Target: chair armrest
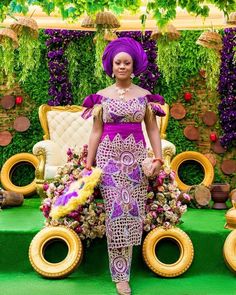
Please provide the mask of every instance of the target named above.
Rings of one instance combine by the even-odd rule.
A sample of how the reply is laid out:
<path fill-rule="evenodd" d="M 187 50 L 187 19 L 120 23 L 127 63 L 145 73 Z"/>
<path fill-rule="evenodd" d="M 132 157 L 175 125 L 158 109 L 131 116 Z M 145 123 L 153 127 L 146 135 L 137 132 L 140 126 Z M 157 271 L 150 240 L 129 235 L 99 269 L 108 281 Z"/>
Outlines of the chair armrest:
<path fill-rule="evenodd" d="M 175 145 L 168 141 L 164 139 L 161 140 L 162 148 L 162 153 L 164 161 L 164 165 L 169 168 L 170 168 L 170 166 L 171 158 L 175 155 L 176 151 L 176 149 Z"/>
<path fill-rule="evenodd" d="M 33 154 L 37 157 L 39 161 L 39 165 L 36 169 L 36 179 L 40 179 L 44 181 L 45 167 L 46 165 L 57 166 L 63 165 L 63 155 L 61 155 L 61 150 L 58 144 L 50 140 L 44 140 L 37 143 L 33 146 Z"/>
<path fill-rule="evenodd" d="M 39 162 L 38 166 L 36 167 L 35 174 L 35 178 L 36 186 L 38 194 L 42 197 L 44 197 L 43 189 L 42 188 L 45 181 L 45 169 L 46 165 L 57 166 L 62 166 L 64 163 L 64 159 L 66 155 L 63 156 L 61 153 L 61 150 L 58 144 L 50 140 L 44 140 L 37 143 L 33 146 L 33 154 L 38 158 Z"/>
<path fill-rule="evenodd" d="M 42 155 L 42 153 L 45 157 L 45 164 L 54 166 L 58 166 L 63 164 L 64 162 L 64 158 L 66 157 L 62 157 L 61 150 L 60 146 L 54 142 L 50 140 L 44 140 L 35 144 L 33 148 L 33 154 L 37 156 L 37 157 Z"/>

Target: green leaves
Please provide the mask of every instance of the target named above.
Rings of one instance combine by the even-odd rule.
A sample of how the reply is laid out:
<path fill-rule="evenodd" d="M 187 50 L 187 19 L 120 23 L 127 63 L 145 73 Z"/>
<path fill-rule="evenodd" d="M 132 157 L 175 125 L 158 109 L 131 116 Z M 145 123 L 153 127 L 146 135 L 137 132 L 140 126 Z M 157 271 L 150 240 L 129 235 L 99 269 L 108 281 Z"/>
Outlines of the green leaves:
<path fill-rule="evenodd" d="M 4 76 L 6 79 L 6 84 L 9 89 L 15 82 L 14 69 L 14 52 L 13 41 L 9 38 L 5 37 L 2 43 L 1 45 L 0 43 L 2 61 L 1 62 L 2 66 L 1 73 L 2 82 L 4 80 Z"/>
<path fill-rule="evenodd" d="M 202 47 L 201 45 L 199 53 L 201 60 L 202 68 L 204 68 L 206 72 L 206 83 L 207 87 L 211 90 L 215 90 L 217 89 L 220 73 L 221 56 L 220 56 L 219 52 L 214 49 Z"/>
<path fill-rule="evenodd" d="M 179 62 L 180 50 L 180 46 L 179 41 L 170 40 L 164 35 L 158 39 L 158 56 L 157 61 L 159 69 L 163 75 L 164 79 L 165 79 L 167 84 L 169 85 L 170 81 L 176 81 L 178 74 Z"/>
<path fill-rule="evenodd" d="M 32 36 L 30 31 L 27 27 L 23 27 L 21 31 L 21 34 L 19 38 L 19 58 L 18 62 L 20 67 L 22 68 L 20 77 L 20 81 L 25 82 L 29 74 L 31 74 L 31 71 L 39 65 L 40 53 L 40 47 L 39 49 L 40 44 L 39 41 Z"/>
<path fill-rule="evenodd" d="M 26 14 L 29 8 L 29 5 L 38 5 L 49 15 L 56 10 L 59 10 L 63 19 L 67 19 L 67 18 L 75 20 L 84 13 L 91 15 L 95 14 L 100 11 L 104 11 L 106 9 L 111 11 L 118 15 L 124 12 L 124 10 L 128 11 L 132 13 L 136 12 L 142 6 L 141 0 L 63 0 L 5 0 L 0 2 L 0 20 L 3 21 L 8 13 L 22 13 Z M 206 17 L 209 15 L 209 7 L 207 3 L 213 4 L 227 15 L 236 9 L 236 5 L 235 0 L 210 0 L 206 1 L 198 0 L 151 0 L 147 2 L 146 16 L 142 15 L 141 20 L 143 25 L 148 14 L 149 14 L 156 19 L 157 24 L 160 28 L 164 26 L 176 17 L 177 6 L 187 10 L 189 13 Z"/>

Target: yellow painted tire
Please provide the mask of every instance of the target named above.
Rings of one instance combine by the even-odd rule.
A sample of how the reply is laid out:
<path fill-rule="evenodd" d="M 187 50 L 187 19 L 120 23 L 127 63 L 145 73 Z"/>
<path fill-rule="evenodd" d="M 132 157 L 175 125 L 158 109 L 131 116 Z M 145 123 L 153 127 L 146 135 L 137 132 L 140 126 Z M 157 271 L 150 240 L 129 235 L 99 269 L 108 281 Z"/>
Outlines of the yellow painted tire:
<path fill-rule="evenodd" d="M 165 277 L 175 277 L 180 275 L 184 273 L 191 266 L 193 259 L 194 255 L 194 251 L 192 243 L 188 235 L 183 231 L 178 228 L 165 229 L 161 227 L 159 227 L 152 230 L 146 237 L 143 244 L 142 251 L 143 257 L 145 262 L 150 269 L 155 273 L 160 276 Z M 174 241 L 178 246 L 180 251 L 180 255 L 178 260 L 174 263 L 170 264 L 166 264 L 160 261 L 155 254 L 155 250 L 158 246 L 157 244 L 163 239 L 170 239 Z"/>
<path fill-rule="evenodd" d="M 13 172 L 16 167 L 25 163 L 31 164 L 35 168 L 35 170 L 38 165 L 38 161 L 37 157 L 32 154 L 28 153 L 21 153 L 14 155 L 11 157 L 3 164 L 1 172 L 1 182 L 4 189 L 22 194 L 25 196 L 29 196 L 35 193 L 36 191 L 36 187 L 35 180 L 32 181 L 32 182 L 25 186 L 17 186 L 12 183 L 11 178 Z"/>
<path fill-rule="evenodd" d="M 83 253 L 83 249 L 81 241 L 77 234 L 71 229 L 64 226 L 57 226 L 53 227 L 47 227 L 41 230 L 33 239 L 30 245 L 29 250 L 29 256 L 30 262 L 35 271 L 44 277 L 49 278 L 54 278 L 54 279 L 66 277 L 76 269 L 82 260 Z M 68 250 L 67 255 L 64 260 L 56 263 L 52 263 L 48 261 L 44 258 L 44 253 L 46 246 L 56 240 L 61 240 L 67 244 Z"/>
<path fill-rule="evenodd" d="M 225 241 L 223 249 L 223 256 L 227 266 L 228 266 L 231 271 L 236 272 L 236 230 L 233 230 L 228 236 Z"/>
<path fill-rule="evenodd" d="M 214 177 L 214 170 L 212 165 L 210 161 L 202 154 L 198 152 L 191 151 L 187 151 L 179 154 L 173 159 L 171 163 L 171 167 L 176 173 L 176 181 L 178 186 L 180 190 L 186 191 L 190 189 L 191 185 L 187 185 L 181 181 L 178 175 L 178 172 L 180 165 L 186 161 L 195 161 L 199 163 L 202 167 L 204 172 L 204 178 L 202 182 L 200 183 L 206 186 L 210 186 L 212 184 Z"/>

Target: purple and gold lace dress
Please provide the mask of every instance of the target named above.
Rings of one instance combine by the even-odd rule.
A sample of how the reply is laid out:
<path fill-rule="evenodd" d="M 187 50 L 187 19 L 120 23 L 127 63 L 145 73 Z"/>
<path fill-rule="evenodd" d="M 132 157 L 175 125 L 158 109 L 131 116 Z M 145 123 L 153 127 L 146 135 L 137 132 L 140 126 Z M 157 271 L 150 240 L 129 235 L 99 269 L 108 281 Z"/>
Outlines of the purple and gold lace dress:
<path fill-rule="evenodd" d="M 84 113 L 85 118 L 91 115 L 92 110 L 95 105 L 101 104 L 103 113 L 103 131 L 97 151 L 96 158 L 97 166 L 103 170 L 103 174 L 100 186 L 101 191 L 104 201 L 106 213 L 106 231 L 108 248 L 121 248 L 141 244 L 143 228 L 143 220 L 145 212 L 145 203 L 147 192 L 147 179 L 144 174 L 141 167 L 141 163 L 147 156 L 147 152 L 144 138 L 141 126 L 141 123 L 144 118 L 147 106 L 150 104 L 155 115 L 163 116 L 165 114 L 161 108 L 157 103 L 164 104 L 164 99 L 159 95 L 148 95 L 127 100 L 127 101 L 110 98 L 95 94 L 87 96 L 83 104 L 87 109 Z"/>

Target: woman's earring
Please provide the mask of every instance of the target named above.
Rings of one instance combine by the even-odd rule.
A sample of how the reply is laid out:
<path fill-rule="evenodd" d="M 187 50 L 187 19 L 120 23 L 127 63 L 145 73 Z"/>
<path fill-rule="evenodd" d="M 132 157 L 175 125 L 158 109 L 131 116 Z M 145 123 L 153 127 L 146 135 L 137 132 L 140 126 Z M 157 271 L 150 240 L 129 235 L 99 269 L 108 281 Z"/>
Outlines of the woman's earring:
<path fill-rule="evenodd" d="M 112 74 L 112 78 L 116 77 L 115 76 L 113 72 Z"/>
<path fill-rule="evenodd" d="M 135 76 L 133 72 L 130 76 L 130 77 L 132 80 Z"/>

